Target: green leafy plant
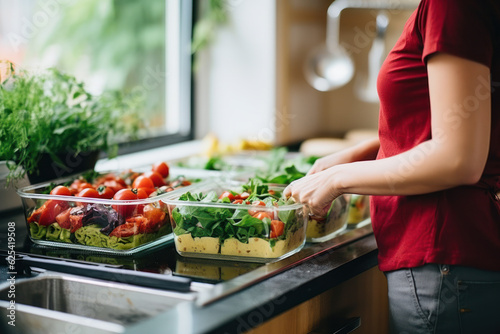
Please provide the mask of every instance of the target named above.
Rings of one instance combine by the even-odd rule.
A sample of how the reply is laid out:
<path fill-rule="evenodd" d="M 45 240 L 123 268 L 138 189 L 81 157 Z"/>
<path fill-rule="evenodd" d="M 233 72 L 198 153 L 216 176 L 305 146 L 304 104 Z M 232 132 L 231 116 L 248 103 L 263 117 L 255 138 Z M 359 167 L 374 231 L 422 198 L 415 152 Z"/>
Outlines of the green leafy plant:
<path fill-rule="evenodd" d="M 80 153 L 94 151 L 107 151 L 109 158 L 116 156 L 118 142 L 136 136 L 140 125 L 137 108 L 140 102 L 135 96 L 126 96 L 120 92 L 107 92 L 100 96 L 95 96 L 87 92 L 83 84 L 74 77 L 63 73 L 55 69 L 49 69 L 36 74 L 25 71 L 15 72 L 12 63 L 2 62 L 7 64 L 10 74 L 7 78 L 0 77 L 0 160 L 12 161 L 8 164 L 10 172 L 7 178 L 8 182 L 23 177 L 25 173 L 34 174 L 38 173 L 38 164 L 43 154 L 48 154 L 56 163 L 63 164 L 57 156 L 69 152 L 75 156 Z"/>

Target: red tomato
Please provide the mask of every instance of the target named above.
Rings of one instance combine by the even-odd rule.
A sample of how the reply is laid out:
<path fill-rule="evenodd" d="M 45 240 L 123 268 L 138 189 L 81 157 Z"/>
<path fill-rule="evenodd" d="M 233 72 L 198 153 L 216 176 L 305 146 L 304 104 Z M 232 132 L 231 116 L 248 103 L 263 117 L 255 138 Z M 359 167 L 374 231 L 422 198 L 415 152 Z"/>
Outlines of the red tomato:
<path fill-rule="evenodd" d="M 270 195 L 275 195 L 275 191 L 274 190 L 270 190 L 268 191 Z"/>
<path fill-rule="evenodd" d="M 248 192 L 244 192 L 240 194 L 239 197 L 239 198 L 243 200 L 247 199 L 250 195 Z"/>
<path fill-rule="evenodd" d="M 223 192 L 220 196 L 219 199 L 222 199 L 227 197 L 232 202 L 235 198 L 235 197 L 231 192 L 227 191 Z"/>
<path fill-rule="evenodd" d="M 242 204 L 245 202 L 241 199 L 237 199 L 233 201 L 232 204 Z"/>
<path fill-rule="evenodd" d="M 137 198 L 139 199 L 143 199 L 148 198 L 148 193 L 144 190 L 148 188 L 140 188 L 135 190 L 137 194 Z M 142 214 L 145 205 L 143 204 L 141 204 L 137 206 L 137 214 Z"/>
<path fill-rule="evenodd" d="M 129 189 L 122 189 L 115 193 L 113 197 L 114 200 L 125 201 L 138 199 L 137 194 L 137 193 Z M 112 206 L 114 210 L 118 212 L 118 214 L 124 217 L 128 217 L 132 215 L 136 209 L 136 205 L 125 205 L 121 204 L 123 205 L 114 205 Z"/>
<path fill-rule="evenodd" d="M 270 238 L 276 238 L 282 235 L 284 231 L 284 224 L 282 221 L 278 220 L 272 220 L 271 223 L 271 229 Z"/>
<path fill-rule="evenodd" d="M 135 188 L 154 188 L 155 186 L 152 180 L 149 178 L 143 175 L 139 175 L 133 182 L 132 187 Z"/>
<path fill-rule="evenodd" d="M 148 197 L 157 190 L 154 188 L 140 188 L 137 190 L 141 190 L 145 192 L 148 196 Z"/>
<path fill-rule="evenodd" d="M 267 218 L 272 219 L 271 215 L 273 215 L 269 212 L 260 211 L 262 212 L 258 212 L 254 215 L 252 216 L 255 218 L 259 218 L 257 219 L 264 220 L 262 219 Z"/>
<path fill-rule="evenodd" d="M 29 218 L 27 219 L 28 223 L 37 222 L 39 221 L 40 217 L 41 214 L 43 210 L 43 206 L 33 211 Z"/>
<path fill-rule="evenodd" d="M 167 178 L 169 175 L 169 167 L 167 163 L 163 162 L 158 162 L 160 163 L 155 163 L 152 168 L 152 171 L 157 172 L 164 178 Z"/>
<path fill-rule="evenodd" d="M 71 208 L 68 208 L 60 213 L 60 214 L 55 217 L 56 221 L 59 225 L 61 228 L 70 229 L 71 225 L 70 218 L 70 214 Z"/>
<path fill-rule="evenodd" d="M 137 194 L 137 199 L 143 199 L 148 198 L 148 194 L 147 191 L 144 190 L 148 188 L 140 188 L 135 190 Z"/>
<path fill-rule="evenodd" d="M 110 234 L 110 236 L 123 237 L 128 237 L 139 233 L 140 226 L 137 225 L 133 222 L 126 222 L 126 223 L 119 226 L 114 229 Z"/>
<path fill-rule="evenodd" d="M 103 182 L 103 185 L 112 189 L 115 193 L 119 191 L 120 190 L 128 188 L 125 186 L 120 182 L 116 180 L 108 180 Z"/>
<path fill-rule="evenodd" d="M 97 198 L 100 198 L 99 192 L 96 189 L 92 188 L 84 188 L 78 194 L 74 195 L 78 197 Z"/>
<path fill-rule="evenodd" d="M 73 214 L 81 210 L 83 208 L 80 206 L 78 206 L 71 209 L 69 218 L 70 220 L 70 232 L 73 233 L 77 230 L 82 227 L 82 223 L 83 213 L 79 214 Z"/>
<path fill-rule="evenodd" d="M 78 188 L 79 192 L 83 190 L 83 189 L 92 188 L 93 188 L 92 184 L 91 184 L 87 182 L 84 182 L 80 183 L 80 184 Z"/>
<path fill-rule="evenodd" d="M 159 228 L 158 224 L 152 224 L 150 220 L 143 216 L 139 215 L 127 219 L 127 223 L 131 223 L 133 222 L 138 228 L 139 229 L 137 233 L 151 233 L 156 232 Z"/>
<path fill-rule="evenodd" d="M 85 181 L 81 179 L 77 179 L 73 181 L 69 188 L 71 192 L 73 195 L 79 192 L 80 190 L 80 185 L 83 183 L 85 183 Z"/>
<path fill-rule="evenodd" d="M 44 203 L 38 222 L 40 225 L 47 226 L 55 222 L 55 218 L 63 211 L 68 208 L 68 202 L 49 200 Z"/>
<path fill-rule="evenodd" d="M 115 191 L 110 187 L 108 187 L 104 185 L 100 185 L 97 189 L 98 195 L 99 193 L 99 198 L 106 199 L 112 199 L 115 193 Z"/>
<path fill-rule="evenodd" d="M 158 208 L 155 208 L 153 205 L 149 204 L 151 205 L 146 205 L 143 210 L 143 213 L 144 217 L 150 220 L 152 224 L 159 224 L 159 227 L 160 226 L 164 225 L 166 213 L 162 210 Z"/>
<path fill-rule="evenodd" d="M 251 203 L 251 205 L 256 206 L 266 206 L 266 204 L 262 201 L 256 200 Z M 258 210 L 248 210 L 248 212 L 251 216 L 255 216 L 258 212 L 261 212 Z"/>
<path fill-rule="evenodd" d="M 64 186 L 58 186 L 54 188 L 53 188 L 50 193 L 51 195 L 55 195 L 70 196 L 72 195 L 71 191 L 66 187 Z"/>
<path fill-rule="evenodd" d="M 154 187 L 160 187 L 165 185 L 166 184 L 164 180 L 162 175 L 159 173 L 154 171 L 150 171 L 143 174 L 146 177 L 152 180 L 154 185 Z"/>

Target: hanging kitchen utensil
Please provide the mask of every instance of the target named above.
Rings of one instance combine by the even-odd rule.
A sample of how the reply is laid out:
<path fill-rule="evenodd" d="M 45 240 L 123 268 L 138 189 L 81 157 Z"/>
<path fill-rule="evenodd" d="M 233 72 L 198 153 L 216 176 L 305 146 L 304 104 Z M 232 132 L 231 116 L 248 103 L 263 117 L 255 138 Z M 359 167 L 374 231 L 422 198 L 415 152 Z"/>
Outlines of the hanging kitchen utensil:
<path fill-rule="evenodd" d="M 346 84 L 352 79 L 354 72 L 354 64 L 351 58 L 345 49 L 339 44 L 340 18 L 341 12 L 344 8 L 345 1 L 335 1 L 328 9 L 326 40 L 326 44 L 314 49 L 308 56 L 304 68 L 305 77 L 308 83 L 317 90 L 322 91 L 329 91 L 340 87 Z"/>
<path fill-rule="evenodd" d="M 385 38 L 387 27 L 389 23 L 389 18 L 386 11 L 381 11 L 377 14 L 376 21 L 376 35 L 373 41 L 373 43 L 368 55 L 368 73 L 361 77 L 361 80 L 356 81 L 355 92 L 359 99 L 366 102 L 370 102 L 374 103 L 379 101 L 377 90 L 377 77 L 385 57 Z"/>
<path fill-rule="evenodd" d="M 340 87 L 348 83 L 352 78 L 354 74 L 354 63 L 346 50 L 341 46 L 339 41 L 340 23 L 340 17 L 343 10 L 347 8 L 380 9 L 403 10 L 415 9 L 418 6 L 419 0 L 394 1 L 386 0 L 381 1 L 353 0 L 335 0 L 329 7 L 327 11 L 327 19 L 326 44 L 314 49 L 307 57 L 304 66 L 304 73 L 306 81 L 315 89 L 321 91 L 329 91 Z"/>

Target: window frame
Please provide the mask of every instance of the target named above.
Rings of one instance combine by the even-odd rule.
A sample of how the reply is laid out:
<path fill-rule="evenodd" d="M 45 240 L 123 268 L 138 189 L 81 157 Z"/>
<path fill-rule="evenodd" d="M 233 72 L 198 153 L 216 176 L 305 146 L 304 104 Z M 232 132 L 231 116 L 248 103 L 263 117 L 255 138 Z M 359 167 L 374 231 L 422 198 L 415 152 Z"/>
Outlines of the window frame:
<path fill-rule="evenodd" d="M 195 131 L 194 112 L 194 90 L 192 66 L 193 58 L 191 51 L 192 32 L 196 16 L 193 9 L 193 0 L 166 0 L 166 11 L 165 16 L 169 16 L 168 10 L 172 8 L 174 12 L 178 13 L 180 18 L 178 22 L 179 40 L 177 55 L 179 62 L 178 71 L 172 75 L 166 75 L 167 81 L 166 89 L 168 90 L 171 84 L 177 84 L 178 88 L 176 96 L 177 101 L 172 104 L 166 102 L 166 109 L 169 105 L 176 105 L 179 109 L 180 127 L 179 132 L 172 134 L 160 135 L 122 143 L 119 144 L 118 155 L 128 154 L 178 143 L 193 140 Z M 172 94 L 165 90 L 165 99 L 172 98 Z"/>

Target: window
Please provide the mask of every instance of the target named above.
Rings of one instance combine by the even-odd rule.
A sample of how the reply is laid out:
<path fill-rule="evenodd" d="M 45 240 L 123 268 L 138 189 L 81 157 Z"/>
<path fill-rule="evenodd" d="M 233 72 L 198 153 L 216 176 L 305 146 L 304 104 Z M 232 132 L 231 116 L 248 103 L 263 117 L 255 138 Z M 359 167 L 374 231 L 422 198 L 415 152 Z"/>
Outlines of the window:
<path fill-rule="evenodd" d="M 190 49 L 192 18 L 192 1 L 180 0 L 23 0 L 0 0 L 0 59 L 8 59 L 22 67 L 30 69 L 56 67 L 84 81 L 87 89 L 96 95 L 110 89 L 138 95 L 143 98 L 142 116 L 146 124 L 139 141 L 122 145 L 121 153 L 163 145 L 188 139 L 192 137 L 191 102 L 191 53 Z"/>

